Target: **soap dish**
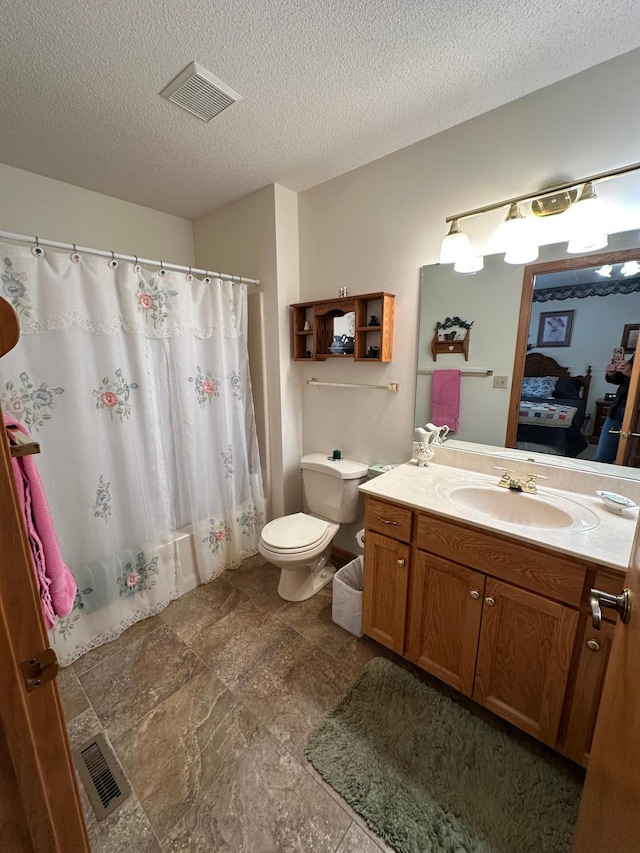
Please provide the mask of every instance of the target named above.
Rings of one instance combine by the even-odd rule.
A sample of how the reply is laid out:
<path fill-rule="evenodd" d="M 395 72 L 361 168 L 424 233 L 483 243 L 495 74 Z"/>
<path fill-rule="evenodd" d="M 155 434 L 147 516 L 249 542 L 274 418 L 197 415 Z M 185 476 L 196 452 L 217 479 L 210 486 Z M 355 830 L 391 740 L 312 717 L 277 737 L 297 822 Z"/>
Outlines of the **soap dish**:
<path fill-rule="evenodd" d="M 601 500 L 605 508 L 611 512 L 618 514 L 624 514 L 624 510 L 632 508 L 638 505 L 632 500 L 619 494 L 603 490 L 599 490 L 595 492 Z"/>

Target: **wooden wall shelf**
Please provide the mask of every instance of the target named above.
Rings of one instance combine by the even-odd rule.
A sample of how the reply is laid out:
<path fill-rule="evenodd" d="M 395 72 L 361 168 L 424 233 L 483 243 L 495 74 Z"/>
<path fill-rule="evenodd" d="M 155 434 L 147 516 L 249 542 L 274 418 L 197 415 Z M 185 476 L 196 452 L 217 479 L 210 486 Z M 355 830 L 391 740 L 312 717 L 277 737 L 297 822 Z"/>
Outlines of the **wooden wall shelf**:
<path fill-rule="evenodd" d="M 297 303 L 290 306 L 292 310 L 293 358 L 297 361 L 323 361 L 329 359 L 352 359 L 357 362 L 390 362 L 392 358 L 394 301 L 395 295 L 382 292 L 378 292 L 334 299 Z M 333 322 L 335 317 L 343 316 L 350 312 L 355 312 L 354 351 L 349 353 L 334 353 L 330 351 L 333 339 Z M 380 324 L 372 326 L 367 325 L 371 317 L 378 319 Z M 311 329 L 303 328 L 308 321 Z"/>
<path fill-rule="evenodd" d="M 432 340 L 431 349 L 433 360 L 436 361 L 438 354 L 445 354 L 460 353 L 464 354 L 465 361 L 468 361 L 468 357 L 470 334 L 470 330 L 467 330 L 464 340 L 439 340 L 436 332 Z"/>

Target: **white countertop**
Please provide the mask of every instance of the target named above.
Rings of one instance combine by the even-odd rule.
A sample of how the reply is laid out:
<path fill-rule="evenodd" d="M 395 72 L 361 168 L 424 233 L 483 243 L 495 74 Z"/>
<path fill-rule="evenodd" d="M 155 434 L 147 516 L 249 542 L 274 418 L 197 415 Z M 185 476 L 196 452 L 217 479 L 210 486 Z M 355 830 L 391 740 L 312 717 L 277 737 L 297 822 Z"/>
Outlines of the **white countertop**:
<path fill-rule="evenodd" d="M 441 446 L 427 467 L 419 467 L 412 460 L 361 485 L 360 492 L 509 536 L 525 543 L 541 546 L 570 556 L 579 557 L 626 572 L 628 566 L 638 515 L 638 507 L 626 510 L 622 516 L 609 512 L 595 493 L 597 488 L 624 494 L 639 503 L 638 484 L 621 480 L 589 473 L 538 468 L 530 463 L 525 464 L 527 474 L 532 469 L 549 478 L 538 484 L 538 496 L 523 493 L 513 494 L 497 486 L 501 471 L 494 470 L 497 459 L 480 454 L 462 453 Z M 584 529 L 535 527 L 487 516 L 478 511 L 461 507 L 449 494 L 452 487 L 480 485 L 506 492 L 505 499 L 517 501 L 543 501 L 570 512 L 574 508 L 576 517 L 582 517 Z"/>

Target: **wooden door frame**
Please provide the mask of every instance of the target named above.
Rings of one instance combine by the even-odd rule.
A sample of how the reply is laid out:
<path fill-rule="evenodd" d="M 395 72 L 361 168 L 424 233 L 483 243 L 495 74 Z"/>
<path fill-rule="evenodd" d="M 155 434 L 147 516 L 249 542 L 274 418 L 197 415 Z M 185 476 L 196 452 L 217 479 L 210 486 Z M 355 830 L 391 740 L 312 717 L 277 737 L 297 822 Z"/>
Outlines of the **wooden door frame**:
<path fill-rule="evenodd" d="M 517 333 L 505 443 L 505 447 L 514 448 L 516 444 L 519 408 L 532 309 L 532 299 L 536 275 L 581 269 L 593 266 L 601 266 L 605 264 L 622 263 L 628 260 L 637 260 L 640 249 L 636 248 L 584 256 L 584 255 L 525 266 L 524 270 L 521 302 Z M 634 373 L 632 377 L 638 382 L 638 373 L 634 359 Z M 621 464 L 617 458 L 615 464 Z M 604 364 L 600 368 L 604 372 Z"/>
<path fill-rule="evenodd" d="M 14 483 L 8 441 L 3 428 L 0 434 L 0 505 L 2 509 L 0 520 L 0 719 L 12 768 L 3 768 L 6 774 L 14 773 L 34 850 L 50 853 L 86 853 L 90 851 L 60 700 L 55 679 L 28 693 L 19 664 L 49 647 L 25 532 Z"/>
<path fill-rule="evenodd" d="M 620 576 L 619 593 L 624 587 L 629 590 L 631 611 L 628 623 L 617 622 L 613 638 L 600 706 L 571 853 L 606 853 L 610 851 L 638 851 L 637 807 L 640 788 L 637 769 L 640 756 L 640 524 L 637 522 L 629 567 L 625 577 Z"/>
<path fill-rule="evenodd" d="M 631 439 L 630 433 L 633 431 L 636 413 L 640 404 L 640 359 L 634 358 L 632 373 L 630 377 L 629 385 L 622 424 L 620 428 L 621 432 L 615 462 L 618 465 L 625 465 L 628 457 L 633 447 L 630 443 Z"/>

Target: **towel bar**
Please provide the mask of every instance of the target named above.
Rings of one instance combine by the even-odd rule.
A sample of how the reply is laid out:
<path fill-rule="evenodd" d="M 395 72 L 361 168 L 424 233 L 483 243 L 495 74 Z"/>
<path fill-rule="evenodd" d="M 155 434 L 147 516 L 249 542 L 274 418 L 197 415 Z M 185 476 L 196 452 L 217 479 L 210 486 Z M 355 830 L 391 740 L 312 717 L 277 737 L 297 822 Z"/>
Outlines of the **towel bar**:
<path fill-rule="evenodd" d="M 9 437 L 10 443 L 10 453 L 11 457 L 18 457 L 40 453 L 40 445 L 29 436 L 26 435 L 14 427 L 6 427 L 6 431 Z"/>

